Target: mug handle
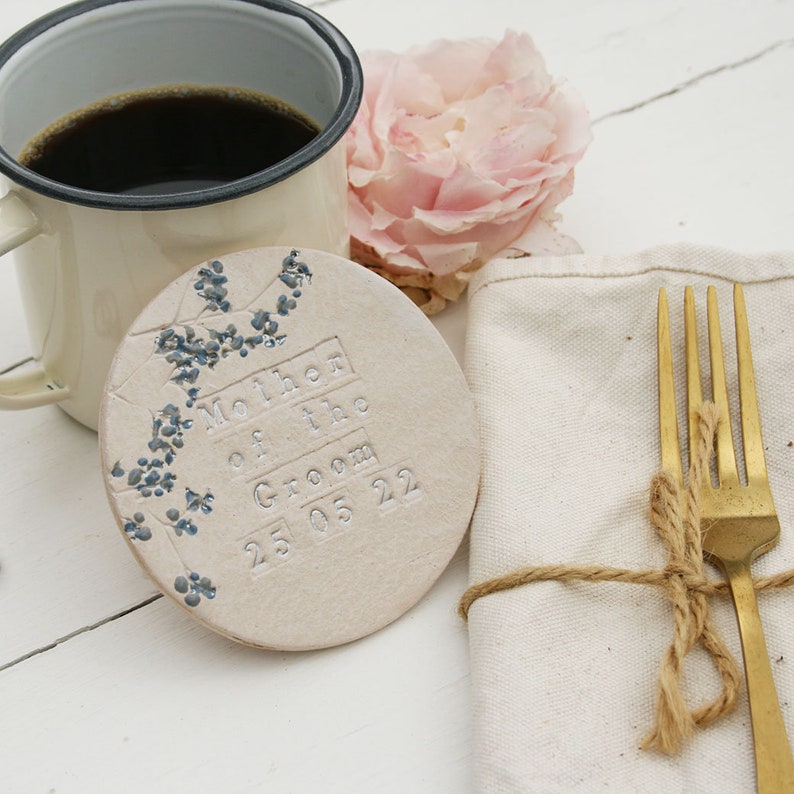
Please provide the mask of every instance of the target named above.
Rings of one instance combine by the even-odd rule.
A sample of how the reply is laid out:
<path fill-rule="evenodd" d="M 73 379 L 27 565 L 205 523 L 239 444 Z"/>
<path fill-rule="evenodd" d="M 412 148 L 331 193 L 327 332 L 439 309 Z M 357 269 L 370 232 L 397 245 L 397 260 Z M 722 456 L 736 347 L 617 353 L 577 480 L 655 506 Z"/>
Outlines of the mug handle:
<path fill-rule="evenodd" d="M 69 396 L 69 390 L 59 385 L 39 363 L 18 372 L 0 371 L 0 409 L 20 409 L 40 406 L 57 402 Z M 18 247 L 39 234 L 41 230 L 41 224 L 39 220 L 18 194 L 11 192 L 0 198 L 0 256 Z"/>

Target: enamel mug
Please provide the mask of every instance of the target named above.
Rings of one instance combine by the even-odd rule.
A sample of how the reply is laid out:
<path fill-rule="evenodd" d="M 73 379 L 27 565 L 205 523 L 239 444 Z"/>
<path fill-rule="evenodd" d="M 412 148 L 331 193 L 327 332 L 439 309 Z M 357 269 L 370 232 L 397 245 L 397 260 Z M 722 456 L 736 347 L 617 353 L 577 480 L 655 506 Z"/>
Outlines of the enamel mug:
<path fill-rule="evenodd" d="M 0 253 L 13 252 L 33 351 L 34 364 L 0 375 L 0 408 L 13 409 L 56 403 L 78 421 L 96 430 L 104 381 L 118 343 L 132 320 L 161 289 L 189 267 L 215 256 L 264 245 L 285 245 L 318 249 L 347 256 L 348 242 L 344 134 L 358 110 L 362 89 L 361 67 L 352 46 L 331 24 L 311 10 L 286 0 L 87 0 L 59 9 L 22 29 L 0 47 Z M 279 97 L 315 121 L 321 130 L 310 143 L 269 168 L 237 180 L 186 192 L 144 195 L 97 192 L 59 183 L 24 167 L 16 160 L 26 143 L 55 120 L 107 96 L 148 87 L 180 83 L 238 86 Z"/>

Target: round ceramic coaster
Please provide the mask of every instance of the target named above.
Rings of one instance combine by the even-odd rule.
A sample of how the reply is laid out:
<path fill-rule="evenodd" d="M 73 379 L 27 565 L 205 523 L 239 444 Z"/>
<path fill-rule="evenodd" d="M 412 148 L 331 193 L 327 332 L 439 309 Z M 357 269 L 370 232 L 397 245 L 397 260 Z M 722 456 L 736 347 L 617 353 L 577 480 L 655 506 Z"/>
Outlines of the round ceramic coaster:
<path fill-rule="evenodd" d="M 174 281 L 142 312 L 119 347 L 108 380 L 101 418 L 101 450 L 110 504 L 133 552 L 164 593 L 209 627 L 246 644 L 285 650 L 321 648 L 354 640 L 389 624 L 415 604 L 437 579 L 462 539 L 474 506 L 479 473 L 475 413 L 465 380 L 452 354 L 427 318 L 393 285 L 348 260 L 315 251 L 264 247 L 211 260 Z"/>

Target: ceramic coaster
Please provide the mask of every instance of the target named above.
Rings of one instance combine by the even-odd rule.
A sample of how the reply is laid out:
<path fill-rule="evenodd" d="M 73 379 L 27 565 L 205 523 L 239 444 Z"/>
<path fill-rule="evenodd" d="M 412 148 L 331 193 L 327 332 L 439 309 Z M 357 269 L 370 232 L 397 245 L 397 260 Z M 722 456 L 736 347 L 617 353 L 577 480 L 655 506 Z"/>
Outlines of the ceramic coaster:
<path fill-rule="evenodd" d="M 142 312 L 119 347 L 108 380 L 101 418 L 101 450 L 110 504 L 131 549 L 159 587 L 189 613 L 218 632 L 250 645 L 287 650 L 320 648 L 357 639 L 390 623 L 414 605 L 438 578 L 462 539 L 474 507 L 479 469 L 475 412 L 463 375 L 440 335 L 414 304 L 386 280 L 343 258 L 308 250 L 263 247 L 212 260 L 174 281 Z"/>

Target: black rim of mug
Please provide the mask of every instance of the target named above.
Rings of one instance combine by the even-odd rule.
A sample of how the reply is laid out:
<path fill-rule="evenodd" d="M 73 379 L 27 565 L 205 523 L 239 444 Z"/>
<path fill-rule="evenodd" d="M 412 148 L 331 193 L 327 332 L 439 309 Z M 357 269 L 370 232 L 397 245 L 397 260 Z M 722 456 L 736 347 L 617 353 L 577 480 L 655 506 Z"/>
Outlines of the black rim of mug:
<path fill-rule="evenodd" d="M 234 0 L 244 3 L 297 16 L 303 18 L 336 56 L 342 76 L 342 94 L 335 113 L 317 137 L 297 152 L 272 166 L 249 176 L 214 187 L 190 192 L 156 195 L 126 195 L 100 192 L 73 187 L 44 177 L 21 165 L 0 145 L 0 170 L 15 183 L 40 194 L 74 204 L 113 210 L 155 210 L 178 209 L 209 205 L 251 194 L 284 180 L 317 160 L 340 140 L 352 122 L 360 105 L 363 89 L 363 76 L 358 56 L 350 43 L 341 32 L 326 19 L 310 9 L 288 0 Z M 23 46 L 54 26 L 87 12 L 108 6 L 140 0 L 81 0 L 50 13 L 28 24 L 0 45 L 0 68 Z"/>

